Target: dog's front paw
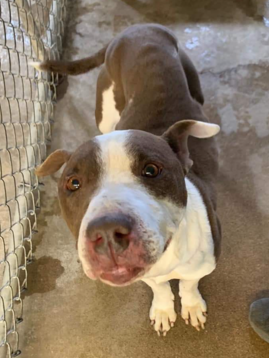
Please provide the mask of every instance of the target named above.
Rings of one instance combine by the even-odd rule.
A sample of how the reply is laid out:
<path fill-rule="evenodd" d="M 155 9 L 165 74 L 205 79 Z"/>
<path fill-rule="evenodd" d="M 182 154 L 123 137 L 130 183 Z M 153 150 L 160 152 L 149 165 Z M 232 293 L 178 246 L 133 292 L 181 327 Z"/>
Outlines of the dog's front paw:
<path fill-rule="evenodd" d="M 176 313 L 174 309 L 174 302 L 172 301 L 173 305 L 170 307 L 166 307 L 156 306 L 153 301 L 150 311 L 150 317 L 151 323 L 154 327 L 155 330 L 160 337 L 161 335 L 166 336 L 167 332 L 173 327 L 177 317 Z"/>
<path fill-rule="evenodd" d="M 196 304 L 190 306 L 190 305 L 182 303 L 181 315 L 187 325 L 190 323 L 196 330 L 200 331 L 200 328 L 204 329 L 206 320 L 207 313 L 207 308 L 206 303 L 201 296 L 199 300 Z"/>

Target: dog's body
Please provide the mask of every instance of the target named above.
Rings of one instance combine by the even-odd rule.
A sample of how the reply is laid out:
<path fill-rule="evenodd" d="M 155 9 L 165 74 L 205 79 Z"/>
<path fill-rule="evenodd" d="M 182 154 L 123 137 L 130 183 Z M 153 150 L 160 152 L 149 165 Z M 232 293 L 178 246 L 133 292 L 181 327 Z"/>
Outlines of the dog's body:
<path fill-rule="evenodd" d="M 39 69 L 72 74 L 84 73 L 105 62 L 98 78 L 96 104 L 96 121 L 101 132 L 106 133 L 84 144 L 73 154 L 63 151 L 56 151 L 39 167 L 38 175 L 47 175 L 54 172 L 67 162 L 59 184 L 59 195 L 63 214 L 72 232 L 78 239 L 78 249 L 85 273 L 92 279 L 100 279 L 108 284 L 121 286 L 141 279 L 152 288 L 154 295 L 150 316 L 157 332 L 167 332 L 176 320 L 172 293 L 168 280 L 180 278 L 180 292 L 182 307 L 182 317 L 198 329 L 204 326 L 206 305 L 198 290 L 198 280 L 214 271 L 220 250 L 220 227 L 216 212 L 216 204 L 214 184 L 218 169 L 217 152 L 214 139 L 196 139 L 210 137 L 218 133 L 219 127 L 209 123 L 202 111 L 203 97 L 198 76 L 193 64 L 182 50 L 178 48 L 177 40 L 169 30 L 159 25 L 137 25 L 129 28 L 116 37 L 111 43 L 94 56 L 71 63 L 63 63 L 52 61 L 34 65 Z"/>

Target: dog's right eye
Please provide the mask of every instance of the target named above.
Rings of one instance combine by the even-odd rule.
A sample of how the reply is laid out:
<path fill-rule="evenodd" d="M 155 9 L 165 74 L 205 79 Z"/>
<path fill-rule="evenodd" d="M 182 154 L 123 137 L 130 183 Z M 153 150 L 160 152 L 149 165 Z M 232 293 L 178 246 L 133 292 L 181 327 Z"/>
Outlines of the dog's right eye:
<path fill-rule="evenodd" d="M 154 178 L 158 176 L 161 172 L 162 170 L 163 169 L 154 164 L 147 164 L 143 170 L 142 172 L 142 176 L 150 178 Z"/>
<path fill-rule="evenodd" d="M 78 190 L 81 186 L 81 184 L 80 180 L 76 177 L 72 177 L 70 178 L 69 178 L 67 182 L 66 187 L 69 191 L 74 191 Z"/>

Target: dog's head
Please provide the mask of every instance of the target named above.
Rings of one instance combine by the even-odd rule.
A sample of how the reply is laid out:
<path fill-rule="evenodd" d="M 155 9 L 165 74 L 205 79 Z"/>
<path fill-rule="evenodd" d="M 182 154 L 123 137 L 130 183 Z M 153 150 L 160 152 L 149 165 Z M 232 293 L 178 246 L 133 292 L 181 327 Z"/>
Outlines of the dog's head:
<path fill-rule="evenodd" d="M 52 174 L 66 164 L 58 184 L 59 198 L 63 215 L 71 231 L 78 240 L 78 252 L 86 275 L 92 279 L 99 279 L 111 285 L 126 285 L 141 277 L 161 256 L 168 245 L 182 218 L 187 201 L 187 195 L 184 177 L 192 164 L 188 153 L 187 140 L 189 135 L 199 138 L 206 138 L 214 135 L 220 130 L 217 125 L 188 120 L 176 123 L 161 137 L 137 130 L 117 131 L 96 137 L 80 146 L 73 154 L 63 150 L 59 150 L 51 154 L 37 170 L 37 175 L 42 176 Z"/>

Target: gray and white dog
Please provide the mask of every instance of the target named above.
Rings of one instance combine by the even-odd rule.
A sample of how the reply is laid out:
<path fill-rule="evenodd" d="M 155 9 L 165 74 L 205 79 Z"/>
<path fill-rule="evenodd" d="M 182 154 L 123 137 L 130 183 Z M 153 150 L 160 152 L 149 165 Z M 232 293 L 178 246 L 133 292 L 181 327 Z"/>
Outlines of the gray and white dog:
<path fill-rule="evenodd" d="M 59 198 L 63 215 L 71 231 L 77 239 L 79 256 L 85 273 L 90 279 L 98 279 L 110 285 L 121 286 L 142 280 L 152 288 L 154 295 L 150 312 L 150 319 L 157 333 L 165 335 L 175 322 L 174 298 L 169 283 L 170 279 L 179 279 L 179 293 L 182 305 L 181 314 L 184 320 L 198 329 L 203 328 L 206 320 L 206 304 L 198 289 L 199 280 L 214 271 L 220 251 L 220 226 L 216 211 L 216 198 L 214 186 L 218 169 L 218 154 L 213 136 L 219 132 L 219 125 L 209 123 L 202 110 L 203 96 L 198 76 L 193 64 L 179 46 L 173 33 L 163 26 L 152 24 L 130 26 L 95 55 L 75 62 L 52 61 L 33 64 L 36 69 L 74 75 L 82 74 L 104 63 L 97 82 L 96 119 L 98 127 L 103 134 L 94 138 L 83 144 L 73 153 L 63 150 L 58 150 L 51 154 L 37 170 L 37 175 L 44 176 L 52 174 L 66 164 L 58 184 Z"/>

